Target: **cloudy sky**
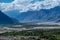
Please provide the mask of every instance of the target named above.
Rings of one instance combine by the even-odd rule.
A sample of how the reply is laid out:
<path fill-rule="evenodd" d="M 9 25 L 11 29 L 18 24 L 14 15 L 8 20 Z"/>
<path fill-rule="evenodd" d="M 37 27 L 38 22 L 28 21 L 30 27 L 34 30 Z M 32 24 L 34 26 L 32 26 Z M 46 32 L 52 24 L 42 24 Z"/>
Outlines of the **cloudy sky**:
<path fill-rule="evenodd" d="M 60 5 L 60 0 L 0 0 L 0 10 L 3 10 L 1 11 L 6 12 L 14 10 L 19 10 L 17 11 L 21 12 L 34 11 L 37 10 L 37 11 L 41 9 L 50 9 Z"/>

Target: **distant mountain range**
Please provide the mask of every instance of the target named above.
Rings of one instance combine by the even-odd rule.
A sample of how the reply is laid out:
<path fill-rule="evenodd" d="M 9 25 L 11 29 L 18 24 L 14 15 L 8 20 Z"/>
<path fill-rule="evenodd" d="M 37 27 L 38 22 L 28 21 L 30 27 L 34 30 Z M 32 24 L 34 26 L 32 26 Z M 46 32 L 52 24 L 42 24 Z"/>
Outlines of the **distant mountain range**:
<path fill-rule="evenodd" d="M 9 23 L 14 23 L 15 22 L 16 23 L 17 22 L 17 19 L 20 23 L 45 23 L 48 22 L 49 23 L 49 22 L 51 23 L 51 22 L 54 22 L 54 23 L 60 23 L 60 6 L 57 6 L 57 7 L 51 9 L 42 9 L 38 11 L 33 11 L 32 10 L 27 12 L 20 13 L 19 11 L 15 10 L 14 11 L 10 11 L 5 13 L 4 15 L 6 14 L 7 17 L 5 17 L 3 16 L 4 18 L 3 19 L 0 18 L 1 20 L 6 19 L 5 22 L 6 20 L 9 20 L 8 22 L 5 23 L 8 23 L 9 22 Z M 12 21 L 12 19 L 16 21 Z M 6 19 L 8 17 L 9 19 Z M 9 15 L 7 16 L 7 15 Z M 1 13 L 0 13 L 1 14 Z M 2 14 L 3 14 L 3 13 Z M 8 16 L 9 16 L 9 17 Z M 15 19 L 14 18 L 15 18 Z M 1 21 L 2 22 L 2 21 Z M 11 22 L 10 22 L 11 21 Z"/>
<path fill-rule="evenodd" d="M 21 22 L 58 22 L 56 23 L 60 22 L 60 7 L 58 5 L 57 7 L 50 9 L 44 9 L 37 11 L 30 11 L 19 14 L 16 18 Z"/>
<path fill-rule="evenodd" d="M 23 25 L 23 27 L 26 26 L 32 26 L 30 25 L 34 26 L 37 25 L 35 26 L 42 25 L 60 25 L 60 7 L 59 6 L 51 9 L 44 9 L 37 11 L 30 11 L 22 13 L 19 12 L 15 10 L 16 11 L 6 12 L 9 14 L 6 14 L 0 11 L 0 24 L 10 24 L 8 25 L 14 24 L 18 24 L 16 27 L 19 27 Z M 8 27 L 14 27 L 15 25 L 11 26 Z M 13 12 L 13 13 L 12 14 L 12 12 Z M 9 15 L 10 15 L 10 16 L 9 17 Z M 18 26 L 18 25 L 19 25 L 20 26 Z"/>
<path fill-rule="evenodd" d="M 17 20 L 13 18 L 11 18 L 6 15 L 2 12 L 0 10 L 0 24 L 14 24 L 18 23 L 18 20 Z"/>

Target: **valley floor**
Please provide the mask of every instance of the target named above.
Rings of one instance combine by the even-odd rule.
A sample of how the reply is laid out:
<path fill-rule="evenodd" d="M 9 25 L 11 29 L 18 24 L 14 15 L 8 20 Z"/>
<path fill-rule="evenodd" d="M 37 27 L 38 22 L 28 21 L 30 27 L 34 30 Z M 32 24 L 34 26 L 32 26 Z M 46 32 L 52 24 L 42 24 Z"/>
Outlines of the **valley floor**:
<path fill-rule="evenodd" d="M 39 26 L 41 27 L 37 27 L 27 28 L 11 28 L 3 27 L 5 28 L 0 28 L 0 40 L 60 40 L 60 27 L 43 27 Z"/>

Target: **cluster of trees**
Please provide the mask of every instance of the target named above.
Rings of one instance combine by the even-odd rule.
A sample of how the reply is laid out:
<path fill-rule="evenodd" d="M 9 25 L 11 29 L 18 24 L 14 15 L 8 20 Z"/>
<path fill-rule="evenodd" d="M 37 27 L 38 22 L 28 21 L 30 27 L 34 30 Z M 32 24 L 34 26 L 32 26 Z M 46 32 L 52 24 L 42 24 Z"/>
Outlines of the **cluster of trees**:
<path fill-rule="evenodd" d="M 22 36 L 36 36 L 40 35 L 40 33 L 29 31 L 11 31 L 13 32 L 9 32 L 1 33 L 0 36 L 17 36 L 15 35 Z"/>
<path fill-rule="evenodd" d="M 54 30 L 44 30 L 46 31 L 40 30 L 35 30 L 29 31 L 31 30 L 27 31 L 14 31 L 2 33 L 1 32 L 0 36 L 38 36 L 39 38 L 39 40 L 42 39 L 54 40 L 58 40 L 56 36 L 60 34 L 60 30 L 56 30 L 58 29 Z M 59 40 L 60 40 L 60 39 L 59 38 Z"/>

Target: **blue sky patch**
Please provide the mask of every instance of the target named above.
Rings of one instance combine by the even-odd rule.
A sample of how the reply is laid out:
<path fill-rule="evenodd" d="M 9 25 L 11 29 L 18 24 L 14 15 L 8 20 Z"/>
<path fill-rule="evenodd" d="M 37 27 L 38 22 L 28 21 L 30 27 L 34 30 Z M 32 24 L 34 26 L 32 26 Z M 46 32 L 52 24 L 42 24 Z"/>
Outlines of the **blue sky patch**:
<path fill-rule="evenodd" d="M 0 0 L 0 3 L 8 3 L 13 1 L 15 0 Z"/>

